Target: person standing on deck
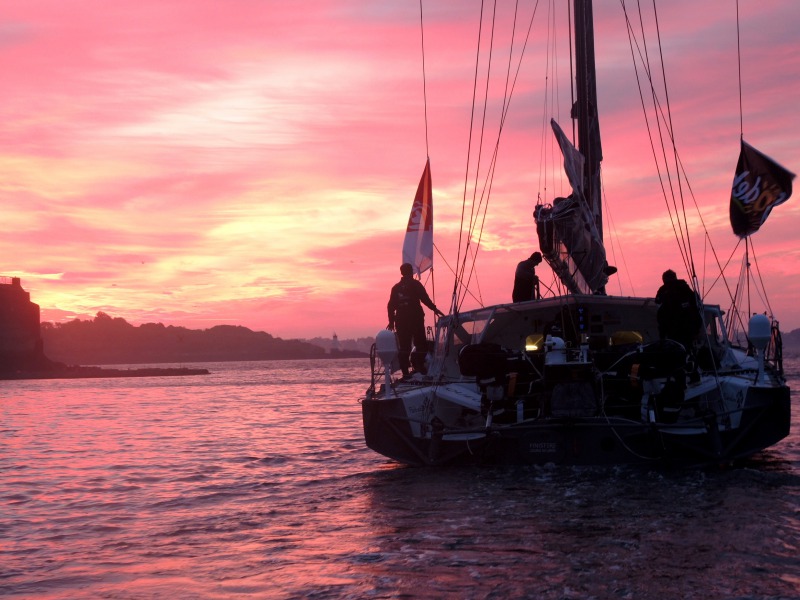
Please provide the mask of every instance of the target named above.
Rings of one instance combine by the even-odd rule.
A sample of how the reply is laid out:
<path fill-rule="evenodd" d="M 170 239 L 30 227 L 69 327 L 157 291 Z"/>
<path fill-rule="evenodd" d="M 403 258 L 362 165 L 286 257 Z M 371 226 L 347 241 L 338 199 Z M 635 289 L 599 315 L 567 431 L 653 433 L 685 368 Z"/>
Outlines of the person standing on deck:
<path fill-rule="evenodd" d="M 540 252 L 534 252 L 529 258 L 518 263 L 515 273 L 514 284 L 512 294 L 512 301 L 516 303 L 541 298 L 539 287 L 539 279 L 535 272 L 535 268 L 542 262 L 542 256 Z"/>
<path fill-rule="evenodd" d="M 655 301 L 658 306 L 657 317 L 660 339 L 671 339 L 682 344 L 687 352 L 692 352 L 692 345 L 702 326 L 702 322 L 699 311 L 696 294 L 685 280 L 677 278 L 676 273 L 670 269 L 661 274 L 663 284 L 659 289 L 655 297 Z"/>
<path fill-rule="evenodd" d="M 427 339 L 425 334 L 424 313 L 421 304 L 426 306 L 439 316 L 443 316 L 442 312 L 435 306 L 421 282 L 413 278 L 413 268 L 411 264 L 405 262 L 400 268 L 401 280 L 392 287 L 387 307 L 389 321 L 387 329 L 396 331 L 399 349 L 399 363 L 404 378 L 409 377 L 410 358 L 412 343 L 420 351 L 427 351 Z"/>

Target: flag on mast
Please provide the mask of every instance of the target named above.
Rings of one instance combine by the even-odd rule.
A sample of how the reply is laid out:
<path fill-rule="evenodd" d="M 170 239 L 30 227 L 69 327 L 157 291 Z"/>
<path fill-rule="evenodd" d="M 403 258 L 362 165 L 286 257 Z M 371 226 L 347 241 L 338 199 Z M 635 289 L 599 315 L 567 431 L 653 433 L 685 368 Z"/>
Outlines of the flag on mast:
<path fill-rule="evenodd" d="M 412 207 L 403 246 L 402 257 L 404 263 L 411 263 L 414 273 L 418 275 L 432 267 L 433 257 L 433 216 L 430 162 L 428 158 L 420 181 Z"/>
<path fill-rule="evenodd" d="M 792 181 L 795 175 L 759 151 L 742 140 L 740 154 L 732 187 L 730 207 L 730 219 L 733 232 L 740 237 L 746 237 L 756 232 L 765 221 L 773 208 L 788 200 L 792 192 Z"/>

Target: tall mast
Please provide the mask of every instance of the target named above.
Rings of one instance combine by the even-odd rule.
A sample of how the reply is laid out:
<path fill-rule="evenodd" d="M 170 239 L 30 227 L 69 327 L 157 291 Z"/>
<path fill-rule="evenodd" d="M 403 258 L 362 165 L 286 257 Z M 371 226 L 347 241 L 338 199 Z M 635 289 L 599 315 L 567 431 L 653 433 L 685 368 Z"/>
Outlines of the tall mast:
<path fill-rule="evenodd" d="M 565 160 L 564 164 L 572 192 L 567 198 L 554 198 L 552 205 L 538 204 L 534 212 L 540 248 L 544 258 L 568 291 L 574 294 L 604 294 L 608 278 L 616 269 L 608 265 L 602 237 L 602 217 L 600 175 L 600 162 L 602 158 L 598 120 L 592 8 L 591 0 L 574 0 L 576 99 L 571 116 L 576 122 L 578 133 L 578 149 L 574 147 L 554 120 L 551 121 Z"/>
<path fill-rule="evenodd" d="M 596 75 L 594 45 L 593 13 L 591 0 L 574 0 L 575 29 L 576 79 L 576 101 L 572 110 L 572 118 L 577 120 L 578 130 L 578 149 L 585 158 L 584 185 L 585 199 L 594 218 L 596 227 L 601 241 L 603 233 L 600 181 L 600 163 L 602 159 L 597 102 Z"/>

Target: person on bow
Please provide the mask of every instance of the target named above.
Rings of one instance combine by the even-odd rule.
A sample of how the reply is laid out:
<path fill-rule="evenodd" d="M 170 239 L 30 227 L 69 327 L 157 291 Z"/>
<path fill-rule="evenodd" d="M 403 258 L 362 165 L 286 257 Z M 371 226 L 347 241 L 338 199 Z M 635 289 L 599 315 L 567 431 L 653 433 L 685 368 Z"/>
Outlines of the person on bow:
<path fill-rule="evenodd" d="M 425 333 L 423 304 L 439 316 L 443 316 L 442 312 L 437 308 L 420 281 L 413 278 L 413 266 L 407 262 L 400 266 L 401 280 L 392 287 L 387 307 L 389 323 L 387 329 L 395 331 L 397 336 L 399 356 L 399 364 L 404 378 L 408 378 L 411 361 L 412 342 L 418 352 L 426 352 L 428 343 Z"/>
<path fill-rule="evenodd" d="M 515 273 L 512 295 L 512 301 L 516 303 L 541 298 L 539 287 L 539 279 L 535 272 L 535 268 L 542 262 L 542 254 L 539 252 L 534 252 L 529 258 L 518 263 Z"/>

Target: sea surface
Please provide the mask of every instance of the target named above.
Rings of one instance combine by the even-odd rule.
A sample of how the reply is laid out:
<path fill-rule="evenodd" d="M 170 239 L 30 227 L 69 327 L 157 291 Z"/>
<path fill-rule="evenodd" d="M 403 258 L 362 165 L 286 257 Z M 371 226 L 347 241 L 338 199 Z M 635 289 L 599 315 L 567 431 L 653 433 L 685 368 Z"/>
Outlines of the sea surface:
<path fill-rule="evenodd" d="M 21 381 L 0 381 L 0 597 L 45 599 L 102 598 L 547 598 L 713 599 L 800 598 L 800 361 L 787 362 L 787 374 L 794 389 L 792 436 L 740 468 L 667 472 L 649 469 L 544 467 L 423 469 L 402 467 L 368 450 L 363 442 L 360 403 L 370 379 L 367 359 L 203 364 L 212 374 L 193 377 Z"/>

